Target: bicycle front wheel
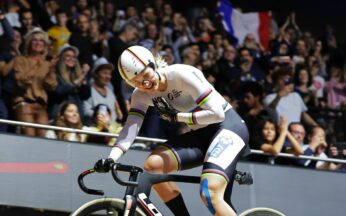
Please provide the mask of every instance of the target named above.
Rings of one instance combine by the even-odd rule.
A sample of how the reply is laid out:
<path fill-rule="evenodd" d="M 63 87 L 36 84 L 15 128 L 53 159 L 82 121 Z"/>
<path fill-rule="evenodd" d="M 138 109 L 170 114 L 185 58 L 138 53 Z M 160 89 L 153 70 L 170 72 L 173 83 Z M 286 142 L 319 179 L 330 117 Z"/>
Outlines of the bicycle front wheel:
<path fill-rule="evenodd" d="M 100 198 L 88 202 L 83 205 L 73 212 L 70 216 L 123 216 L 125 207 L 124 208 L 125 202 L 125 201 L 121 199 L 113 198 Z M 135 216 L 146 216 L 146 215 L 142 210 L 137 207 L 135 212 Z"/>
<path fill-rule="evenodd" d="M 245 211 L 238 215 L 241 216 L 286 216 L 281 212 L 280 212 L 277 210 L 271 208 L 263 207 L 257 207 L 255 208 L 249 209 Z"/>

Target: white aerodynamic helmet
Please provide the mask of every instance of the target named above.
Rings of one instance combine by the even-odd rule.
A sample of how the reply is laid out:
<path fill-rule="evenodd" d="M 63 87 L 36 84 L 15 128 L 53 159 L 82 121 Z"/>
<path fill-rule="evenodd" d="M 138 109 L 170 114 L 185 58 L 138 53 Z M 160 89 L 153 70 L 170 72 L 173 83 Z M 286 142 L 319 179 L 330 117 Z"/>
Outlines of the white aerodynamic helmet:
<path fill-rule="evenodd" d="M 138 74 L 146 67 L 149 66 L 153 68 L 155 70 L 156 66 L 154 57 L 152 53 L 147 49 L 141 46 L 132 46 L 123 51 L 118 60 L 118 69 L 120 74 L 124 80 L 128 82 L 132 79 Z"/>

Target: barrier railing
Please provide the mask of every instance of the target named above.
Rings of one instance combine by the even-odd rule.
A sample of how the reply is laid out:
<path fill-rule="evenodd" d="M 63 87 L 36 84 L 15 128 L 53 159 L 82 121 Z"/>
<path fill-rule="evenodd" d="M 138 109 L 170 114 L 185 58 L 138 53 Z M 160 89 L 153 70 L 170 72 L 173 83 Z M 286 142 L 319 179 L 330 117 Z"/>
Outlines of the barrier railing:
<path fill-rule="evenodd" d="M 14 125 L 24 127 L 30 127 L 51 130 L 55 130 L 74 133 L 81 133 L 90 135 L 105 136 L 114 137 L 118 138 L 118 134 L 113 134 L 105 132 L 100 132 L 92 131 L 77 129 L 62 127 L 32 123 L 17 121 L 2 119 L 0 119 L 0 123 Z M 284 153 L 280 153 L 275 157 L 281 157 L 298 159 L 302 159 L 320 161 L 330 162 L 335 163 L 346 164 L 346 160 L 331 158 L 321 158 L 312 156 L 300 155 L 297 156 L 292 154 Z M 138 137 L 137 135 L 136 140 L 141 141 L 146 141 L 154 143 L 163 143 L 167 141 L 165 139 L 151 138 L 139 136 Z M 251 154 L 255 154 L 273 156 L 270 154 L 266 153 L 261 150 L 257 150 L 251 149 Z"/>

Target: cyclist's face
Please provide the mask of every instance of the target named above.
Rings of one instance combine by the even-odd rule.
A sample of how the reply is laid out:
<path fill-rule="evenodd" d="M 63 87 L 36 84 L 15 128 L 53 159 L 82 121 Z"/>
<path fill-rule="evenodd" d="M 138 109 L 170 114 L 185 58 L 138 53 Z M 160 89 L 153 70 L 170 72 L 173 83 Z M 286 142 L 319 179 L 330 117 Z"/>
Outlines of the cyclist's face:
<path fill-rule="evenodd" d="M 131 85 L 132 85 L 142 91 L 149 93 L 155 92 L 158 89 L 159 85 L 159 80 L 157 75 L 154 70 L 150 67 L 146 67 L 143 71 L 136 76 L 130 81 Z"/>
<path fill-rule="evenodd" d="M 275 125 L 270 122 L 266 122 L 262 130 L 263 138 L 268 141 L 270 142 L 274 141 L 276 134 Z"/>

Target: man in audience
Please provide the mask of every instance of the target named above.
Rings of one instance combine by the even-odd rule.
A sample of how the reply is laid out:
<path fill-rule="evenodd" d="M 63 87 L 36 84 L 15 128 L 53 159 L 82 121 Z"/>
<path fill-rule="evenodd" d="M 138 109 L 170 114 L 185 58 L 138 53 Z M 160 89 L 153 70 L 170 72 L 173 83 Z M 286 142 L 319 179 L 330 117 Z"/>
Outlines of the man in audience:
<path fill-rule="evenodd" d="M 314 156 L 323 159 L 325 159 L 329 157 L 325 154 L 325 150 L 327 147 L 326 136 L 325 132 L 323 128 L 319 126 L 314 126 L 316 127 L 312 127 L 311 131 L 308 137 L 308 144 L 303 146 L 304 151 L 304 155 L 310 156 Z M 335 169 L 335 164 L 331 163 L 327 163 L 323 161 L 300 159 L 297 163 L 301 166 L 317 169 Z"/>
<path fill-rule="evenodd" d="M 265 105 L 269 108 L 275 110 L 279 116 L 286 116 L 288 123 L 295 122 L 301 122 L 301 120 L 306 124 L 310 126 L 318 126 L 314 119 L 306 112 L 308 109 L 303 100 L 299 94 L 295 92 L 293 92 L 294 88 L 291 69 L 287 67 L 282 67 L 276 71 L 273 75 L 273 79 L 275 84 L 275 92 L 266 96 L 265 99 Z"/>
<path fill-rule="evenodd" d="M 111 38 L 110 38 L 108 42 L 110 50 L 110 57 L 109 61 L 114 65 L 116 65 L 119 63 L 117 61 L 120 55 L 126 48 L 130 46 L 131 43 L 137 39 L 138 30 L 136 26 L 132 24 L 128 23 L 123 26 L 118 35 Z M 121 111 L 123 114 L 123 119 L 120 121 L 124 121 L 127 117 L 127 110 L 124 96 L 122 90 L 122 79 L 119 72 L 117 67 L 115 67 L 111 82 L 113 86 L 115 95 L 116 95 Z"/>
<path fill-rule="evenodd" d="M 268 118 L 275 119 L 276 119 L 275 113 L 269 113 L 269 111 L 264 107 L 263 102 L 263 98 L 264 94 L 262 86 L 259 83 L 255 82 L 249 82 L 244 84 L 242 90 L 244 94 L 243 97 L 243 103 L 245 107 L 245 112 L 240 111 L 241 114 L 249 130 L 250 136 L 250 148 L 252 144 L 255 132 L 255 127 L 260 121 Z"/>
<path fill-rule="evenodd" d="M 89 34 L 90 22 L 88 17 L 82 14 L 77 18 L 77 28 L 72 33 L 69 40 L 69 44 L 77 47 L 79 51 L 79 55 L 78 58 L 81 64 L 87 64 L 91 67 L 92 67 L 94 62 L 92 57 L 93 53 L 93 43 L 90 35 Z"/>

